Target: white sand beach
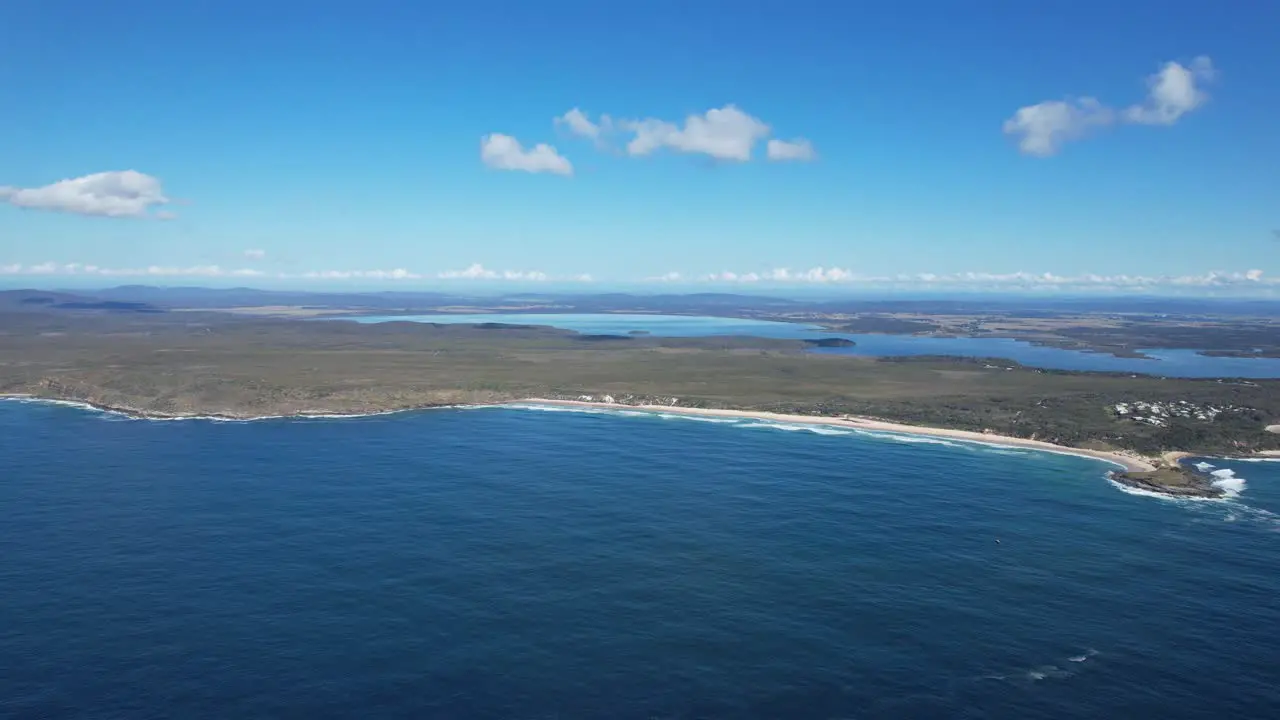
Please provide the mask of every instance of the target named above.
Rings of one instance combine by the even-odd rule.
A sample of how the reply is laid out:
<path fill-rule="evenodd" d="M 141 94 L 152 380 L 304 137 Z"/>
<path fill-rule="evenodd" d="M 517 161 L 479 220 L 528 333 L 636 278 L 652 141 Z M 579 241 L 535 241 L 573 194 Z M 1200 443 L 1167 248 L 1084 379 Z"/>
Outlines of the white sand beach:
<path fill-rule="evenodd" d="M 661 405 L 631 405 L 612 403 L 531 398 L 520 402 L 531 404 L 669 413 L 749 419 L 789 423 L 815 424 L 864 430 L 938 437 L 1010 447 L 1020 447 L 1092 458 L 1112 462 L 1130 471 L 1150 471 L 1156 468 L 1150 460 L 1138 454 L 1125 451 L 1100 451 L 1070 447 L 1047 442 L 980 432 L 909 425 L 853 416 L 839 417 L 827 417 L 740 410 L 711 409 Z"/>

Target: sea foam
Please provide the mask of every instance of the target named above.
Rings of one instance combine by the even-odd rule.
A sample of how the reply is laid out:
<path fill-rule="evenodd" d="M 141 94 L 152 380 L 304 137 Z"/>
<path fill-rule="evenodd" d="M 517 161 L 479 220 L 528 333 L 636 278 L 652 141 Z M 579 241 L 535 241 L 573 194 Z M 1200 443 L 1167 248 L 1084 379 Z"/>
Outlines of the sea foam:
<path fill-rule="evenodd" d="M 1244 490 L 1247 484 L 1245 479 L 1236 476 L 1233 470 L 1227 469 L 1219 469 L 1211 472 L 1210 475 L 1216 479 L 1212 481 L 1213 485 L 1223 490 L 1226 496 L 1231 498 L 1238 497 Z"/>
<path fill-rule="evenodd" d="M 195 414 L 187 415 L 141 415 L 120 409 L 103 407 L 80 401 L 44 398 L 27 395 L 0 396 L 0 402 L 6 401 L 19 403 L 67 407 L 101 415 L 107 419 L 150 422 L 167 422 L 200 421 L 216 423 L 243 423 L 276 420 L 303 420 L 354 419 L 397 414 L 422 410 L 436 410 L 453 409 L 461 406 L 439 406 L 424 408 L 410 408 L 359 413 L 305 413 L 240 417 Z"/>

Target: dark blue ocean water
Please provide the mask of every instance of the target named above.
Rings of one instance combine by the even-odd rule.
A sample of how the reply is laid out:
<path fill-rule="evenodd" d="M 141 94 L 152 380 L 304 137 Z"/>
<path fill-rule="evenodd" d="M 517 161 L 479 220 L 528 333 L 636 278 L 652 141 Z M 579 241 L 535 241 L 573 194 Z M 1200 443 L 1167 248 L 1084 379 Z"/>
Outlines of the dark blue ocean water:
<path fill-rule="evenodd" d="M 1216 377 L 1269 378 L 1280 377 L 1280 358 L 1246 358 L 1205 356 L 1191 349 L 1144 349 L 1145 358 L 1122 358 L 1108 354 L 1041 346 L 1010 338 L 937 337 L 902 335 L 833 333 L 811 324 L 700 316 L 676 316 L 629 314 L 510 314 L 489 313 L 337 318 L 366 323 L 405 321 L 444 323 L 500 323 L 546 325 L 588 334 L 624 334 L 637 330 L 664 337 L 693 337 L 739 335 L 787 339 L 846 338 L 857 342 L 852 348 L 819 348 L 813 352 L 881 357 L 932 355 L 1008 359 L 1030 367 L 1064 370 L 1138 373 L 1178 377 Z"/>
<path fill-rule="evenodd" d="M 1280 464 L 1217 462 L 1249 483 L 1235 502 L 1174 502 L 1125 494 L 1105 480 L 1106 464 L 1079 458 L 913 438 L 897 439 L 768 425 L 511 409 L 443 410 L 344 420 L 132 421 L 66 407 L 0 402 L 0 717 L 160 718 L 1180 718 L 1277 717 L 1280 700 Z"/>

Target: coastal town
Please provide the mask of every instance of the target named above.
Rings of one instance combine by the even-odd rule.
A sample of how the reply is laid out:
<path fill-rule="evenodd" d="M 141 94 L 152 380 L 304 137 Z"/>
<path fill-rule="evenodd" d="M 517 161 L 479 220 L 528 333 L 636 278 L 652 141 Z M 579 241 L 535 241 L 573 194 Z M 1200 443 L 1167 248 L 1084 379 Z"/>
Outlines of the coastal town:
<path fill-rule="evenodd" d="M 1186 399 L 1176 401 L 1140 401 L 1114 403 L 1113 408 L 1114 413 L 1118 418 L 1160 427 L 1166 427 L 1170 420 L 1177 418 L 1207 423 L 1215 421 L 1224 413 L 1245 411 L 1251 409 L 1229 405 L 1217 405 L 1191 402 Z"/>

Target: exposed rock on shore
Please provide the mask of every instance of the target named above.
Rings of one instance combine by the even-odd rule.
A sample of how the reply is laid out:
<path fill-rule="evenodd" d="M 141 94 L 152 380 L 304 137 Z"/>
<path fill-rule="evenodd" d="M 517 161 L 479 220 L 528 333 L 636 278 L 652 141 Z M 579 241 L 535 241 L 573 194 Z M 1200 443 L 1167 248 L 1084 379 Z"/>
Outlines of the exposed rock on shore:
<path fill-rule="evenodd" d="M 1180 466 L 1175 465 L 1162 467 L 1150 472 L 1113 472 L 1110 477 L 1118 483 L 1132 488 L 1174 497 L 1221 498 L 1227 494 L 1224 490 L 1214 485 L 1211 476 Z"/>

